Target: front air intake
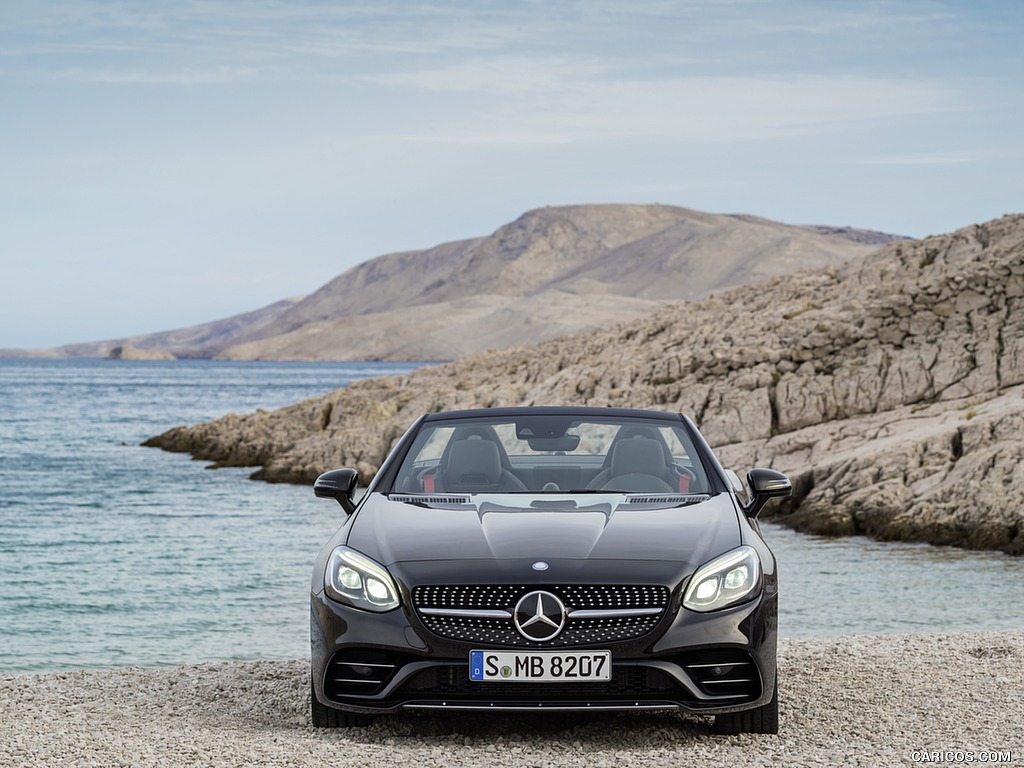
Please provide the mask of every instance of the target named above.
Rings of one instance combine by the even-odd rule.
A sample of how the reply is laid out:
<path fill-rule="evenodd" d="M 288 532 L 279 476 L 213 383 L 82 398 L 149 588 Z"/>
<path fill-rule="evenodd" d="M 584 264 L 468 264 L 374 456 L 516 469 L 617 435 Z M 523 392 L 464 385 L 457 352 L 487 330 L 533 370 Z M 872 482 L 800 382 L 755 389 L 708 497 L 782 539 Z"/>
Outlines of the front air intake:
<path fill-rule="evenodd" d="M 339 652 L 332 657 L 325 672 L 324 691 L 328 698 L 337 699 L 355 695 L 373 695 L 384 689 L 394 676 L 397 670 L 406 660 L 399 655 L 370 649 L 348 649 Z"/>
<path fill-rule="evenodd" d="M 755 699 L 761 695 L 761 679 L 757 666 L 750 655 L 745 651 L 737 649 L 720 649 L 695 652 L 687 655 L 682 666 L 703 693 L 715 697 L 739 699 Z"/>

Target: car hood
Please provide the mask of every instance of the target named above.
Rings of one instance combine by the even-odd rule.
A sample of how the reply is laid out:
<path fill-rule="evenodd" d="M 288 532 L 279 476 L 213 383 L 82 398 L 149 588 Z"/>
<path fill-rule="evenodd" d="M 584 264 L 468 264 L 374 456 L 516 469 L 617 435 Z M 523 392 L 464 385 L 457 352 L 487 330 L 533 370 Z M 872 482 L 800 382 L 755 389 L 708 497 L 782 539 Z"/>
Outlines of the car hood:
<path fill-rule="evenodd" d="M 363 502 L 350 527 L 347 544 L 387 566 L 413 562 L 494 561 L 663 561 L 695 568 L 711 557 L 740 545 L 740 534 L 736 509 L 730 495 L 679 497 L 668 499 L 606 494 L 570 497 L 503 495 L 477 495 L 464 498 L 465 503 L 439 503 L 410 496 L 389 498 L 382 494 L 373 494 Z"/>

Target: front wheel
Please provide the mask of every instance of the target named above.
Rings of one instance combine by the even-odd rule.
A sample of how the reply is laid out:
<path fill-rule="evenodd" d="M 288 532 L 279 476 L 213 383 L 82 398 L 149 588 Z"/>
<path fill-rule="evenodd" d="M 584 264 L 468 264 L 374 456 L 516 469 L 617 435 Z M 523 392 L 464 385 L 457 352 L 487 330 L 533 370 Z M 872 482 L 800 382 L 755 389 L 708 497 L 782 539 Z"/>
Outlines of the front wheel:
<path fill-rule="evenodd" d="M 755 733 L 764 734 L 777 734 L 779 726 L 778 698 L 777 678 L 772 699 L 764 706 L 749 710 L 739 712 L 715 715 L 715 734 Z"/>
<path fill-rule="evenodd" d="M 311 700 L 311 722 L 314 727 L 339 727 L 343 728 L 354 727 L 365 727 L 371 725 L 373 721 L 373 715 L 361 713 L 355 713 L 328 707 L 319 702 L 316 696 L 315 687 L 311 678 L 310 696 Z"/>

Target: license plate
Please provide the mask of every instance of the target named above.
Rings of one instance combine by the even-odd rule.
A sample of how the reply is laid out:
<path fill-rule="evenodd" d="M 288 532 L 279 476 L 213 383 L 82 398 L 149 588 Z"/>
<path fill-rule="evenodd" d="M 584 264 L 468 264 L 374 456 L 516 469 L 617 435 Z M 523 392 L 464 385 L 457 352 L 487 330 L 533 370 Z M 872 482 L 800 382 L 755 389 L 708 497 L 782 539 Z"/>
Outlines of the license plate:
<path fill-rule="evenodd" d="M 470 654 L 470 680 L 493 682 L 552 682 L 609 681 L 611 677 L 611 651 L 564 651 L 556 652 L 546 651 L 524 652 L 472 650 Z"/>

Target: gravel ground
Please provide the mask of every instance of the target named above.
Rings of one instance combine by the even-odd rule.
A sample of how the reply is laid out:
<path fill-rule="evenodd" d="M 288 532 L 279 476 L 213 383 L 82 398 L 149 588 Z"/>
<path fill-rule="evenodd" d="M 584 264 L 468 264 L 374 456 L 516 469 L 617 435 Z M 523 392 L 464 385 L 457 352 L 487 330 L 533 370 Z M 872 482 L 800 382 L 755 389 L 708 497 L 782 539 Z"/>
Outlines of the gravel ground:
<path fill-rule="evenodd" d="M 990 752 L 1012 752 L 1012 764 L 1024 765 L 1024 631 L 940 635 L 913 635 L 799 639 L 780 644 L 781 733 L 777 736 L 714 736 L 710 719 L 663 713 L 509 715 L 505 714 L 409 713 L 380 718 L 370 728 L 346 730 L 312 729 L 308 713 L 308 664 L 305 660 L 207 664 L 158 669 L 133 668 L 0 677 L 0 766 L 181 766 L 185 765 L 448 766 L 719 766 L 834 765 L 881 766 L 922 764 L 915 751 L 965 753 L 933 755 L 923 764 L 995 761 Z"/>

